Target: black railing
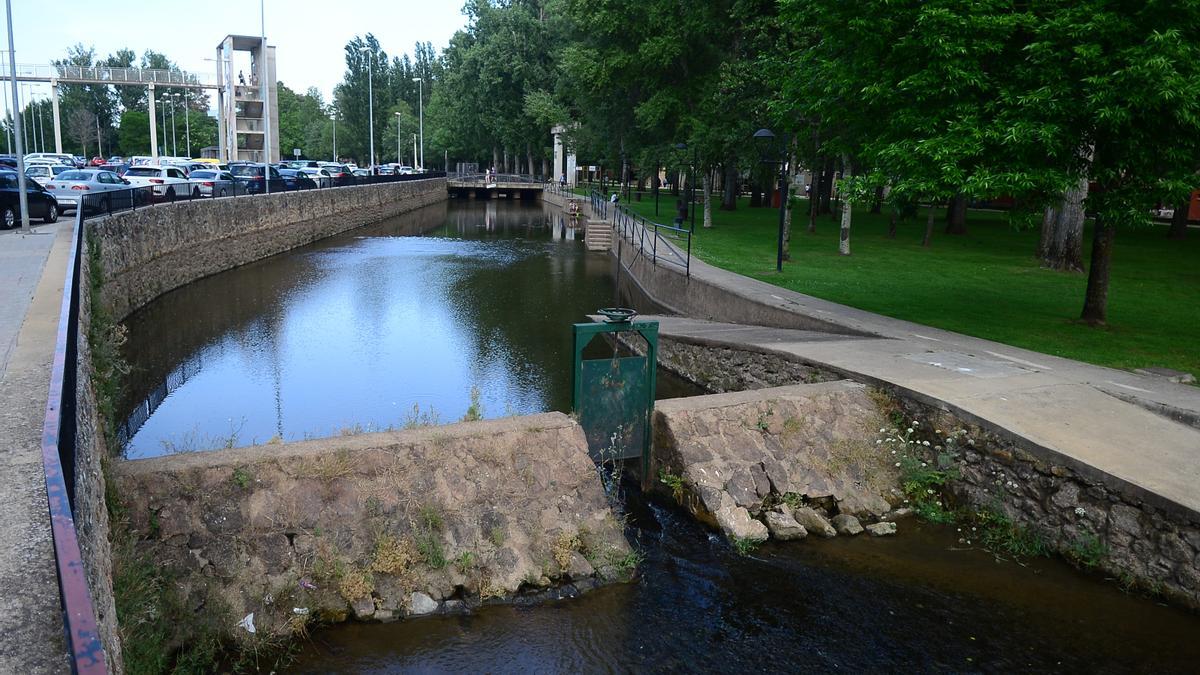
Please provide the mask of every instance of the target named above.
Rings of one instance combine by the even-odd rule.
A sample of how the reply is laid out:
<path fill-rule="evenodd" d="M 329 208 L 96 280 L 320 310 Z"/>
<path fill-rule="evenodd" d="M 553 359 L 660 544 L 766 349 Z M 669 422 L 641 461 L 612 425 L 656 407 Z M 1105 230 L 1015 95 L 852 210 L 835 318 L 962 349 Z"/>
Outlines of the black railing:
<path fill-rule="evenodd" d="M 41 446 L 65 634 L 70 652 L 70 666 L 74 673 L 106 673 L 107 668 L 73 516 L 77 365 L 78 359 L 78 317 L 81 290 L 79 286 L 83 251 L 84 209 L 79 209 L 75 219 L 70 256 L 62 296 L 49 391 L 44 420 Z"/>
<path fill-rule="evenodd" d="M 268 192 L 274 194 L 308 190 L 394 183 L 445 177 L 444 172 L 429 172 L 421 174 L 374 176 L 345 176 L 338 178 L 310 177 L 306 180 L 289 178 L 270 180 L 267 187 L 262 179 L 213 180 L 193 179 L 185 183 L 159 184 L 134 187 L 125 187 L 109 191 L 81 191 L 79 200 L 89 215 L 139 209 L 159 204 L 258 195 Z M 60 198 L 60 209 L 78 208 L 77 204 Z"/>
<path fill-rule="evenodd" d="M 662 224 L 651 221 L 619 204 L 612 204 L 612 214 L 613 226 L 617 234 L 634 246 L 639 255 L 647 256 L 654 265 L 662 263 L 676 267 L 685 272 L 685 276 L 690 277 L 690 254 L 693 234 L 689 228 Z"/>
<path fill-rule="evenodd" d="M 495 183 L 514 183 L 534 185 L 540 185 L 546 182 L 541 175 L 533 174 L 518 174 L 475 172 L 452 172 L 447 174 L 447 178 L 458 182 L 468 182 L 484 184 Z"/>

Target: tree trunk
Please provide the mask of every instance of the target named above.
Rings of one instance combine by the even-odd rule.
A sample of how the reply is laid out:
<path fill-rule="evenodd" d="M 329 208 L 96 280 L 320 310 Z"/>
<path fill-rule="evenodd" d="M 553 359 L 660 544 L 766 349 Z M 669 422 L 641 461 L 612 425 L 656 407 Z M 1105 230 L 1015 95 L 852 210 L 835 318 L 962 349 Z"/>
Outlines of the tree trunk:
<path fill-rule="evenodd" d="M 531 176 L 534 174 L 534 161 L 530 143 L 528 141 L 526 144 L 526 153 L 528 174 Z"/>
<path fill-rule="evenodd" d="M 890 214 L 889 225 L 887 236 L 890 239 L 895 239 L 897 227 L 898 213 L 897 209 L 892 209 Z"/>
<path fill-rule="evenodd" d="M 818 214 L 827 214 L 831 213 L 830 200 L 831 202 L 834 173 L 833 163 L 831 161 L 826 163 L 825 168 L 822 170 L 820 184 L 819 197 Z"/>
<path fill-rule="evenodd" d="M 751 208 L 757 208 L 762 206 L 761 179 L 760 175 L 755 176 L 755 172 L 751 172 L 751 190 L 749 206 Z M 756 173 L 762 173 L 760 171 Z"/>
<path fill-rule="evenodd" d="M 790 167 L 795 166 L 794 157 L 789 149 L 787 169 L 784 180 L 783 188 L 780 193 L 781 205 L 783 209 L 783 235 L 782 258 L 785 261 L 790 260 L 790 235 L 792 220 L 792 211 L 791 200 L 789 196 L 792 182 L 792 177 L 790 174 Z"/>
<path fill-rule="evenodd" d="M 817 187 L 816 183 L 817 177 L 814 173 L 813 182 L 809 190 L 808 209 L 808 230 L 809 234 L 815 234 L 818 203 L 817 194 Z"/>
<path fill-rule="evenodd" d="M 703 228 L 712 228 L 712 215 L 711 180 L 710 171 L 705 171 L 703 178 Z"/>
<path fill-rule="evenodd" d="M 1097 215 L 1094 224 L 1094 233 L 1092 253 L 1085 298 L 1085 302 L 1081 316 L 1082 320 L 1092 326 L 1103 326 L 1106 322 L 1107 298 L 1109 285 L 1112 250 L 1115 233 L 1114 228 L 1106 223 L 1101 216 Z"/>
<path fill-rule="evenodd" d="M 492 162 L 491 169 L 497 169 L 501 166 L 499 159 L 499 149 L 495 146 L 493 146 L 493 157 Z"/>
<path fill-rule="evenodd" d="M 875 214 L 881 214 L 882 206 L 884 195 L 884 187 L 881 185 L 876 187 L 875 196 L 870 213 Z"/>
<path fill-rule="evenodd" d="M 948 204 L 946 218 L 947 222 L 946 233 L 959 235 L 967 233 L 966 222 L 967 201 L 965 196 L 961 193 L 955 195 Z"/>
<path fill-rule="evenodd" d="M 1043 220 L 1043 231 L 1040 239 L 1039 254 L 1043 267 L 1064 271 L 1083 272 L 1082 249 L 1083 228 L 1085 217 L 1083 202 L 1087 195 L 1088 188 L 1087 179 L 1081 179 L 1074 188 L 1067 190 L 1057 206 L 1047 208 Z"/>
<path fill-rule="evenodd" d="M 1188 224 L 1188 213 L 1190 206 L 1190 201 L 1183 201 L 1175 206 L 1174 212 L 1168 234 L 1168 238 L 1174 240 L 1184 240 L 1186 236 Z"/>
<path fill-rule="evenodd" d="M 852 201 L 849 197 L 849 195 L 839 191 L 842 196 L 841 200 L 841 222 L 839 242 L 839 254 L 843 256 L 847 256 L 851 255 L 850 242 L 850 233 L 852 214 Z M 849 178 L 851 174 L 851 168 L 847 159 L 843 157 L 843 174 L 844 178 Z"/>
<path fill-rule="evenodd" d="M 935 218 L 934 211 L 935 205 L 931 202 L 928 210 L 926 227 L 922 243 L 922 247 L 930 247 Z"/>
<path fill-rule="evenodd" d="M 725 165 L 724 181 L 722 199 L 721 210 L 730 211 L 736 210 L 737 206 L 738 182 L 737 167 L 735 162 L 729 161 Z"/>

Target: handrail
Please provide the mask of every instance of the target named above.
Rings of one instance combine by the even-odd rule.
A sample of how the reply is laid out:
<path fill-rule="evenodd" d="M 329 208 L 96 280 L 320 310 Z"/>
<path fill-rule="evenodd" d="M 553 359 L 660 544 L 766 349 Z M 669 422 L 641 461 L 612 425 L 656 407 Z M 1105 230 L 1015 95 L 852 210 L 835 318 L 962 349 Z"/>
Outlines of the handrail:
<path fill-rule="evenodd" d="M 628 241 L 634 246 L 638 254 L 648 257 L 653 265 L 658 265 L 660 262 L 681 268 L 690 279 L 690 258 L 693 232 L 688 228 L 657 223 L 635 213 L 625 206 L 618 203 L 612 203 L 597 191 L 593 190 L 590 195 L 593 214 L 608 221 L 608 209 L 612 206 L 612 225 L 617 234 Z"/>
<path fill-rule="evenodd" d="M 78 317 L 81 290 L 79 286 L 83 245 L 83 208 L 77 210 L 71 246 L 71 261 L 68 266 L 62 296 L 49 391 L 44 420 L 41 447 L 65 633 L 70 651 L 70 666 L 73 673 L 106 673 L 107 667 L 73 517 L 76 395 L 78 351 Z"/>

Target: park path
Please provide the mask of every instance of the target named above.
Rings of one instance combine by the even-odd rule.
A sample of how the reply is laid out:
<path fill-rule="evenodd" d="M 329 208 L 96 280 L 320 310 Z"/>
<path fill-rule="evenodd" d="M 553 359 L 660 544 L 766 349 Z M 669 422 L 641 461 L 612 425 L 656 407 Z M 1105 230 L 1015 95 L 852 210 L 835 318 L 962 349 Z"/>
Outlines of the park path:
<path fill-rule="evenodd" d="M 867 338 L 707 321 L 675 316 L 645 317 L 659 319 L 661 334 L 731 347 L 745 346 L 785 353 L 858 379 L 889 384 L 944 404 L 1058 456 L 1071 467 L 1104 482 L 1113 477 L 1147 501 L 1165 508 L 1181 507 L 1193 518 L 1200 518 L 1200 387 L 1178 384 L 1163 378 L 1097 366 L 884 316 L 795 292 L 709 265 L 692 256 L 689 280 L 722 288 L 740 300 L 818 319 Z"/>

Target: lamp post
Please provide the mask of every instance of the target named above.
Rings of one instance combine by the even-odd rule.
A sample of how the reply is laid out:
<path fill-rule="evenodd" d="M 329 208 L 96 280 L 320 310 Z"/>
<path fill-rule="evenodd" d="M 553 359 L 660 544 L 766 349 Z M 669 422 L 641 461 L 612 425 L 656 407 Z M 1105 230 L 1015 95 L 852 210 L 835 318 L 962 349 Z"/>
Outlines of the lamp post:
<path fill-rule="evenodd" d="M 174 94 L 167 95 L 170 103 L 171 117 L 171 126 L 172 154 L 173 157 L 178 157 L 176 139 L 175 101 Z"/>
<path fill-rule="evenodd" d="M 414 133 L 413 136 L 414 162 L 416 162 L 417 154 L 418 146 L 417 148 L 418 138 L 418 134 Z"/>
<path fill-rule="evenodd" d="M 190 119 L 189 121 L 187 90 L 185 89 L 182 95 L 184 100 L 185 120 L 185 136 L 186 142 L 185 151 L 189 158 L 191 157 L 190 128 Z M 178 92 L 175 96 L 179 96 Z"/>
<path fill-rule="evenodd" d="M 695 230 L 695 202 L 694 198 L 695 186 L 695 167 L 698 162 L 697 151 L 694 147 L 693 150 L 692 162 L 688 167 L 688 181 L 687 198 L 690 212 L 690 229 L 693 234 Z M 688 148 L 687 143 L 679 143 L 675 145 L 676 149 L 685 152 Z M 686 161 L 686 154 L 684 158 Z"/>
<path fill-rule="evenodd" d="M 168 136 L 167 133 L 167 116 L 166 112 L 167 94 L 164 92 L 162 96 L 158 99 L 162 112 L 162 119 L 163 137 L 162 144 L 165 150 L 166 141 Z"/>
<path fill-rule="evenodd" d="M 420 146 L 420 155 L 419 170 L 424 171 L 424 160 L 423 113 L 423 77 L 415 77 L 412 81 L 419 83 L 418 91 L 419 95 L 419 124 Z M 413 160 L 416 161 L 416 156 Z"/>
<path fill-rule="evenodd" d="M 400 133 L 402 113 L 398 111 L 394 113 L 397 121 L 397 165 L 402 164 L 401 157 L 401 133 Z"/>
<path fill-rule="evenodd" d="M 333 140 L 333 157 L 332 161 L 337 162 L 338 160 L 338 156 L 336 142 L 336 112 L 331 114 L 331 121 Z"/>
<path fill-rule="evenodd" d="M 260 62 L 261 72 L 259 76 L 261 89 L 263 132 L 264 146 L 263 165 L 264 193 L 270 195 L 271 170 L 270 168 L 272 142 L 271 133 L 271 111 L 269 94 L 270 90 L 268 81 L 270 74 L 268 47 L 265 37 L 265 0 L 260 0 Z"/>
<path fill-rule="evenodd" d="M 18 197 L 22 231 L 27 234 L 30 230 L 27 189 L 26 168 L 24 160 L 25 148 L 22 137 L 23 128 L 19 113 L 20 107 L 20 102 L 16 77 L 15 54 L 12 17 L 11 0 L 6 0 L 6 7 L 8 50 L 9 59 L 8 64 L 14 114 L 13 121 L 15 125 L 14 134 L 16 146 Z"/>
<path fill-rule="evenodd" d="M 375 163 L 375 157 L 373 141 L 373 60 L 374 56 L 373 51 L 370 46 L 364 46 L 360 48 L 360 52 L 368 52 L 368 64 L 369 84 L 368 88 L 369 108 L 369 149 L 370 159 L 369 163 L 373 171 Z"/>
<path fill-rule="evenodd" d="M 754 133 L 753 137 L 760 148 L 760 154 L 764 163 L 779 164 L 780 203 L 778 235 L 777 244 L 777 272 L 782 272 L 785 215 L 788 197 L 788 187 L 786 179 L 786 154 L 789 140 L 787 134 L 783 137 L 781 146 L 776 144 L 776 136 L 770 129 L 762 128 Z"/>

